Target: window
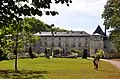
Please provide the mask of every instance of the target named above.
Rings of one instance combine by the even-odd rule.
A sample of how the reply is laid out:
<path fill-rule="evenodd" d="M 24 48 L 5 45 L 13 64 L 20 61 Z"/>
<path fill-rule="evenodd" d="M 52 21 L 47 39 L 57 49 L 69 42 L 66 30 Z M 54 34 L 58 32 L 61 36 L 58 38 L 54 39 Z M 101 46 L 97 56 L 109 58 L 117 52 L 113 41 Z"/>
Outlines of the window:
<path fill-rule="evenodd" d="M 76 47 L 76 45 L 74 41 L 73 43 L 73 47 Z"/>
<path fill-rule="evenodd" d="M 45 47 L 47 47 L 47 42 L 44 42 Z"/>
<path fill-rule="evenodd" d="M 61 47 L 61 42 L 59 42 L 59 47 Z"/>
<path fill-rule="evenodd" d="M 40 45 L 42 48 L 42 42 L 40 40 Z"/>
<path fill-rule="evenodd" d="M 68 41 L 68 38 L 66 38 L 66 41 Z"/>
<path fill-rule="evenodd" d="M 47 40 L 47 38 L 43 38 L 46 40 Z"/>
<path fill-rule="evenodd" d="M 71 47 L 76 47 L 75 43 L 74 41 L 72 45 L 71 43 Z"/>
<path fill-rule="evenodd" d="M 69 34 L 69 31 L 66 33 Z"/>
<path fill-rule="evenodd" d="M 68 43 L 66 41 L 65 43 L 65 47 L 68 47 Z"/>
<path fill-rule="evenodd" d="M 80 34 L 83 34 L 83 32 L 80 32 Z"/>
<path fill-rule="evenodd" d="M 79 41 L 81 41 L 81 38 L 79 38 Z"/>
<path fill-rule="evenodd" d="M 61 38 L 58 39 L 61 40 Z"/>
<path fill-rule="evenodd" d="M 52 45 L 53 48 L 54 46 L 54 42 L 53 41 L 51 45 Z"/>
<path fill-rule="evenodd" d="M 85 42 L 85 43 L 84 47 L 87 48 L 88 46 L 88 42 Z"/>
<path fill-rule="evenodd" d="M 87 41 L 88 40 L 86 36 L 85 40 Z"/>
<path fill-rule="evenodd" d="M 101 41 L 103 38 L 101 35 L 100 37 Z"/>
<path fill-rule="evenodd" d="M 102 45 L 102 43 L 100 43 L 100 48 Z"/>
<path fill-rule="evenodd" d="M 75 37 L 74 36 L 73 41 L 75 41 Z"/>
<path fill-rule="evenodd" d="M 54 41 L 54 38 L 52 36 L 52 41 Z"/>
<path fill-rule="evenodd" d="M 79 42 L 78 45 L 78 47 L 81 47 L 81 42 Z"/>

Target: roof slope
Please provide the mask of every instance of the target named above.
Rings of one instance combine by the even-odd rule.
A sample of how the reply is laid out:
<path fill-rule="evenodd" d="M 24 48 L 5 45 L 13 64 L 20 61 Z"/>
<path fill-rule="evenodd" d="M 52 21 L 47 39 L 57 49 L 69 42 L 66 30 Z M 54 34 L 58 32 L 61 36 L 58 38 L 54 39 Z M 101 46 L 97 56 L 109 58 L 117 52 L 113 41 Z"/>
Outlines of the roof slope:
<path fill-rule="evenodd" d="M 44 36 L 53 36 L 51 35 L 58 36 L 89 36 L 91 34 L 89 34 L 84 31 L 69 31 L 67 32 L 53 32 L 53 34 L 50 32 L 43 32 L 35 34 L 35 35 Z"/>
<path fill-rule="evenodd" d="M 98 27 L 96 29 L 93 33 L 93 34 L 97 33 L 101 35 L 104 35 L 105 37 L 105 34 L 102 30 L 100 26 L 98 24 Z"/>

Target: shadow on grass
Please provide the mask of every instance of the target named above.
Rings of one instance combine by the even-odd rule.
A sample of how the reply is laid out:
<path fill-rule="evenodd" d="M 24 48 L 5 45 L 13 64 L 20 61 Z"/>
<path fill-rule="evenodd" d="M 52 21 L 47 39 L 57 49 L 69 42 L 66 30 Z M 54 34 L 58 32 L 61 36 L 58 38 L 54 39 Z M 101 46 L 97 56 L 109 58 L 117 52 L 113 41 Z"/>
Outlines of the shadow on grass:
<path fill-rule="evenodd" d="M 42 71 L 28 70 L 21 70 L 17 71 L 11 70 L 0 70 L 0 79 L 2 78 L 5 79 L 38 79 L 45 78 L 44 75 L 47 74 L 47 71 Z"/>

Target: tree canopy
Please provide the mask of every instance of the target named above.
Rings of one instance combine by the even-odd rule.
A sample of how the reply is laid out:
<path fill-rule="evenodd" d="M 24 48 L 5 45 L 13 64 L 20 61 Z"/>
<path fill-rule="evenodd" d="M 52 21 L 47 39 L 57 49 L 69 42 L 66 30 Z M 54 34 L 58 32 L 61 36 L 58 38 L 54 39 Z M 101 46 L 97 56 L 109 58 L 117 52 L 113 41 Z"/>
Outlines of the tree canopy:
<path fill-rule="evenodd" d="M 106 29 L 112 28 L 116 28 L 120 27 L 120 0 L 108 0 L 105 6 L 104 12 L 103 12 L 102 16 L 104 19 L 104 25 L 108 28 Z"/>
<path fill-rule="evenodd" d="M 39 20 L 40 20 L 33 17 L 32 18 L 24 18 L 23 22 L 24 22 L 24 26 L 27 26 L 25 27 L 26 31 L 28 29 L 28 26 L 30 26 L 29 31 L 33 33 L 36 33 L 41 31 L 45 31 L 47 28 L 46 26 L 45 23 Z M 26 28 L 27 27 L 27 28 Z"/>
<path fill-rule="evenodd" d="M 35 33 L 45 31 L 52 31 L 50 30 L 55 31 L 67 31 L 67 30 L 59 28 L 60 27 L 57 27 L 53 24 L 50 25 L 45 23 L 44 22 L 40 20 L 35 18 L 35 17 L 30 18 L 26 17 L 25 19 L 24 17 L 23 23 L 24 21 L 24 26 L 26 26 L 24 29 L 28 30 L 28 26 L 29 26 L 29 30 L 31 33 Z"/>
<path fill-rule="evenodd" d="M 57 4 L 59 3 L 63 4 L 67 4 L 68 7 L 70 2 L 71 3 L 73 2 L 70 0 L 52 0 L 54 1 L 50 0 L 0 0 L 0 26 L 2 26 L 10 24 L 11 22 L 15 23 L 16 21 L 19 22 L 17 21 L 22 20 L 21 16 L 36 16 L 34 15 L 42 16 L 44 11 L 46 15 L 50 15 L 54 16 L 59 13 L 56 11 L 52 11 L 48 9 L 50 9 L 53 2 Z M 43 11 L 41 10 L 44 9 Z"/>
<path fill-rule="evenodd" d="M 112 40 L 115 44 L 117 51 L 120 52 L 120 0 L 108 0 L 104 8 L 105 8 L 103 14 L 102 13 L 102 18 L 104 18 L 104 24 L 107 29 L 112 28 L 113 30 L 109 33 L 111 33 L 110 36 Z"/>

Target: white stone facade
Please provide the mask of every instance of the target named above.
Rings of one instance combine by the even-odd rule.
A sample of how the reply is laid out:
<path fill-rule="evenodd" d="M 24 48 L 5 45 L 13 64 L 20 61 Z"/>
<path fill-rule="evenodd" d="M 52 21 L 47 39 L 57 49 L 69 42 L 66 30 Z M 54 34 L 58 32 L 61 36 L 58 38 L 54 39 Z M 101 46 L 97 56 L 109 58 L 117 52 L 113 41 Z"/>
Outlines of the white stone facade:
<path fill-rule="evenodd" d="M 73 48 L 80 50 L 87 49 L 91 52 L 89 53 L 94 53 L 94 50 L 97 49 L 102 49 L 104 48 L 103 43 L 103 37 L 100 35 L 91 35 L 87 33 L 84 31 L 71 31 L 67 32 L 54 32 L 53 34 L 50 32 L 42 32 L 39 34 L 40 38 L 40 40 L 36 42 L 35 47 L 35 52 L 43 52 L 44 50 L 44 48 L 51 47 L 49 48 L 53 47 L 51 48 L 59 47 L 67 50 Z"/>

